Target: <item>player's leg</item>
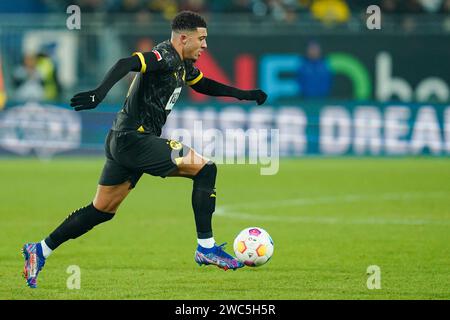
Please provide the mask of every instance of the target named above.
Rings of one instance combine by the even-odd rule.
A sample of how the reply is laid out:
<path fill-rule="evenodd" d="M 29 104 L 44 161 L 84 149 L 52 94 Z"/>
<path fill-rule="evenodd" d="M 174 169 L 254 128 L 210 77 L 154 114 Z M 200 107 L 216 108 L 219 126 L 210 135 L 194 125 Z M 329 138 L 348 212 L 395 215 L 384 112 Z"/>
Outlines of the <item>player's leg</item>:
<path fill-rule="evenodd" d="M 62 244 L 70 239 L 75 239 L 87 232 L 97 225 L 110 220 L 113 218 L 121 202 L 123 201 L 130 191 L 131 182 L 127 181 L 119 185 L 109 186 L 98 185 L 96 195 L 92 203 L 89 204 L 72 212 L 45 240 L 42 244 L 44 248 L 46 245 L 50 250 L 54 250 Z M 44 257 L 49 251 L 45 247 Z"/>
<path fill-rule="evenodd" d="M 119 206 L 129 193 L 131 190 L 131 181 L 127 181 L 122 184 L 111 186 L 98 185 L 96 194 L 93 201 L 93 206 L 97 209 L 103 212 L 114 214 L 118 210 Z"/>
<path fill-rule="evenodd" d="M 28 243 L 23 246 L 23 253 L 25 260 L 24 273 L 27 283 L 30 287 L 35 288 L 38 274 L 44 265 L 47 257 L 57 248 L 63 243 L 71 239 L 75 239 L 89 231 L 97 225 L 112 219 L 120 204 L 125 198 L 136 184 L 143 173 L 133 171 L 114 160 L 110 150 L 109 146 L 116 147 L 114 136 L 111 132 L 108 136 L 106 146 L 106 153 L 107 159 L 105 163 L 94 200 L 89 204 L 72 212 L 50 235 L 40 242 L 34 243 Z"/>
<path fill-rule="evenodd" d="M 205 249 L 209 249 L 214 252 L 209 255 L 215 257 L 210 259 L 210 263 L 215 264 L 224 269 L 230 268 L 234 269 L 241 266 L 235 259 L 224 252 L 223 247 L 215 245 L 211 225 L 212 214 L 215 209 L 215 181 L 217 172 L 217 168 L 214 163 L 203 158 L 193 150 L 177 141 L 165 139 L 152 135 L 144 134 L 137 132 L 129 132 L 121 137 L 128 142 L 128 147 L 122 153 L 120 150 L 114 154 L 114 158 L 127 168 L 131 168 L 135 171 L 162 177 L 173 176 L 187 177 L 193 179 L 194 183 L 192 195 L 192 201 L 197 229 L 198 238 L 198 242 L 205 245 Z"/>
<path fill-rule="evenodd" d="M 134 138 L 132 135 L 129 139 L 135 141 L 133 147 L 142 151 L 134 157 L 132 162 L 126 163 L 129 167 L 133 164 L 137 166 L 137 169 L 149 174 L 162 177 L 185 177 L 193 179 L 194 183 L 192 197 L 192 204 L 194 211 L 198 237 L 202 242 L 206 238 L 211 244 L 211 248 L 214 244 L 214 239 L 212 238 L 211 219 L 212 214 L 215 208 L 215 182 L 217 171 L 216 165 L 212 162 L 204 158 L 189 147 L 182 145 L 179 141 L 165 139 L 155 136 L 147 135 L 136 133 Z"/>
<path fill-rule="evenodd" d="M 172 172 L 167 176 L 176 177 L 174 176 L 192 178 L 196 176 L 205 165 L 209 163 L 212 164 L 213 162 L 205 158 L 199 154 L 191 148 L 186 148 L 185 152 L 187 151 L 186 155 L 184 155 L 180 160 L 176 161 L 176 166 Z"/>
<path fill-rule="evenodd" d="M 168 175 L 172 177 L 187 177 L 193 179 L 192 206 L 194 212 L 197 234 L 197 238 L 198 246 L 195 255 L 195 260 L 199 265 L 206 264 L 214 264 L 226 270 L 230 268 L 234 270 L 244 265 L 238 261 L 224 251 L 223 245 L 217 246 L 213 237 L 212 224 L 212 217 L 215 210 L 216 198 L 216 194 L 215 185 L 217 173 L 217 167 L 215 163 L 201 156 L 192 149 L 189 149 L 188 153 L 177 162 L 177 168 Z"/>
<path fill-rule="evenodd" d="M 37 277 L 44 265 L 46 260 L 51 253 L 63 243 L 71 239 L 75 239 L 87 232 L 97 225 L 112 219 L 120 204 L 130 192 L 130 182 L 128 182 L 113 186 L 98 186 L 96 195 L 93 202 L 72 212 L 48 237 L 37 243 L 28 243 L 23 246 L 22 251 L 25 259 L 25 263 L 23 273 L 28 285 L 32 288 L 37 287 Z"/>
<path fill-rule="evenodd" d="M 217 167 L 215 163 L 201 156 L 192 149 L 189 149 L 188 153 L 179 161 L 175 170 L 168 175 L 171 177 L 185 177 L 193 179 L 192 206 L 194 212 L 196 224 L 198 243 L 206 247 L 213 247 L 214 243 L 211 221 L 213 212 L 215 211 L 216 196 L 215 185 L 217 173 Z"/>

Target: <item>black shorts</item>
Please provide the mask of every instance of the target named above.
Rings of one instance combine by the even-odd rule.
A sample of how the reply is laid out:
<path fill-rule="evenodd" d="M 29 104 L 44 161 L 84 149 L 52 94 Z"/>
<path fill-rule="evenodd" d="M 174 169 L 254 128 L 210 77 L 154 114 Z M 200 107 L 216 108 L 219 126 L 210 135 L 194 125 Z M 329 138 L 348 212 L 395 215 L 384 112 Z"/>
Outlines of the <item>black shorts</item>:
<path fill-rule="evenodd" d="M 180 159 L 188 153 L 189 148 L 177 141 L 161 138 L 154 135 L 132 131 L 118 131 L 110 130 L 106 139 L 105 145 L 106 161 L 99 182 L 100 185 L 110 186 L 120 184 L 130 180 L 133 189 L 141 177 L 145 173 L 156 176 L 165 177 L 175 170 Z"/>

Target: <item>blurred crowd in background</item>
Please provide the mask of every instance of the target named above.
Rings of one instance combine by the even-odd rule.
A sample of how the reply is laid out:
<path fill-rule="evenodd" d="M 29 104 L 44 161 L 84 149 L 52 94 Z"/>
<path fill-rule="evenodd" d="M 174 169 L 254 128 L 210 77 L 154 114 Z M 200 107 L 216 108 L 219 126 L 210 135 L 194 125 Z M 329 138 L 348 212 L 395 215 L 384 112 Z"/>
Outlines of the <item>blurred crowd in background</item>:
<path fill-rule="evenodd" d="M 429 13 L 450 14 L 450 0 L 18 0 L 16 1 L 0 1 L 0 12 L 64 12 L 67 6 L 74 4 L 80 6 L 85 13 L 128 13 L 137 14 L 141 13 L 152 14 L 160 14 L 170 20 L 179 10 L 190 10 L 204 14 L 210 13 L 237 14 L 244 14 L 267 17 L 289 22 L 294 21 L 303 13 L 309 13 L 314 17 L 325 22 L 330 21 L 345 22 L 353 15 L 364 14 L 369 5 L 378 5 L 385 14 L 414 14 Z"/>
<path fill-rule="evenodd" d="M 78 5 L 83 13 L 109 18 L 117 15 L 136 24 L 144 22 L 145 27 L 140 30 L 148 30 L 148 25 L 157 20 L 168 22 L 181 10 L 192 10 L 205 16 L 208 22 L 216 22 L 216 18 L 225 17 L 234 22 L 247 19 L 259 21 L 261 27 L 273 23 L 289 26 L 310 21 L 314 24 L 303 27 L 309 31 L 316 31 L 320 28 L 344 28 L 344 34 L 355 22 L 364 33 L 366 19 L 368 15 L 366 11 L 371 4 L 381 7 L 382 19 L 393 22 L 390 27 L 397 32 L 408 32 L 413 36 L 419 29 L 417 21 L 439 21 L 439 28 L 447 35 L 450 31 L 450 0 L 18 0 L 10 1 L 1 0 L 0 5 L 0 15 L 12 17 L 16 14 L 42 14 L 42 21 L 46 21 L 51 14 L 67 15 L 66 11 L 69 5 Z M 8 95 L 12 100 L 61 101 L 68 98 L 68 94 L 77 88 L 91 86 L 99 80 L 98 70 L 103 70 L 111 63 L 105 59 L 105 55 L 112 56 L 120 56 L 121 52 L 128 53 L 135 51 L 150 51 L 156 40 L 150 36 L 136 33 L 132 26 L 117 28 L 110 32 L 120 32 L 116 47 L 105 49 L 106 53 L 101 51 L 106 46 L 99 44 L 98 28 L 77 39 L 77 49 L 79 56 L 75 58 L 57 54 L 55 48 L 65 43 L 65 39 L 41 41 L 39 51 L 27 52 L 24 43 L 36 46 L 37 29 L 32 25 L 22 30 L 12 28 L 12 33 L 3 27 L 2 49 L 0 53 L 0 109 L 6 100 L 5 86 L 10 90 Z M 328 63 L 323 56 L 320 42 L 311 41 L 304 50 L 304 62 L 295 79 L 302 88 L 303 97 L 321 96 L 326 98 L 330 93 L 333 81 Z M 74 67 L 71 72 L 61 66 L 63 61 L 69 61 Z M 63 74 L 74 78 L 63 81 L 57 77 Z M 107 45 L 115 44 L 110 33 Z M 0 25 L 9 27 L 8 22 L 2 21 Z M 251 32 L 255 32 L 255 28 L 250 26 Z M 26 24 L 27 19 L 19 20 Z M 26 39 L 27 34 L 33 36 Z M 388 17 L 395 17 L 391 21 Z"/>

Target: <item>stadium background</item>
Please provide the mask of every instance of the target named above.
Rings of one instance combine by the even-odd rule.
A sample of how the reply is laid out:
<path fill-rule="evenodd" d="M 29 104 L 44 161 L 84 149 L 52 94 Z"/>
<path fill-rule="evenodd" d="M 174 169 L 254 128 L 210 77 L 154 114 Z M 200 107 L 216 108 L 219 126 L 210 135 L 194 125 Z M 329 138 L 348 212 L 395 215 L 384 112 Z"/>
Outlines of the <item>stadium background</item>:
<path fill-rule="evenodd" d="M 1 276 L 9 282 L 1 297 L 19 298 L 26 294 L 19 289 L 14 274 L 17 263 L 10 249 L 26 240 L 28 227 L 33 237 L 42 237 L 71 210 L 90 200 L 102 165 L 103 141 L 133 78 L 131 74 L 115 86 L 97 110 L 77 113 L 71 111 L 68 102 L 73 94 L 96 87 L 110 67 L 120 58 L 137 51 L 148 51 L 158 42 L 169 38 L 170 19 L 180 10 L 189 9 L 203 14 L 208 22 L 208 48 L 197 64 L 206 76 L 246 89 L 258 87 L 268 92 L 269 98 L 263 107 L 238 101 L 200 96 L 185 88 L 169 119 L 163 134 L 169 138 L 178 129 L 193 130 L 194 120 L 202 120 L 203 129 L 243 129 L 236 139 L 246 142 L 246 129 L 280 129 L 280 172 L 272 177 L 261 177 L 255 165 L 222 166 L 219 184 L 223 193 L 216 220 L 217 232 L 230 242 L 237 231 L 253 223 L 266 228 L 275 239 L 275 259 L 258 274 L 273 282 L 274 292 L 265 294 L 251 285 L 242 298 L 448 298 L 449 270 L 449 232 L 450 74 L 450 0 L 388 0 L 359 1 L 341 0 L 147 0 L 87 0 L 81 1 L 18 0 L 0 2 L 0 162 L 3 184 L 1 217 L 7 228 L 2 254 L 7 262 Z M 192 225 L 187 194 L 188 183 L 177 182 L 171 187 L 153 178 L 147 178 L 123 207 L 124 219 L 105 231 L 88 235 L 81 243 L 89 244 L 88 257 L 97 246 L 104 249 L 113 242 L 115 231 L 132 236 L 134 227 L 132 215 L 139 217 L 155 236 L 163 239 L 170 226 L 180 231 L 180 239 L 192 240 Z M 62 290 L 66 275 L 62 273 L 45 292 L 44 298 L 240 298 L 210 291 L 210 295 L 189 295 L 188 290 L 172 292 L 161 282 L 149 295 L 145 288 L 112 294 L 106 290 L 75 295 Z M 365 269 L 371 262 L 364 250 L 399 256 L 385 262 L 392 274 L 409 272 L 420 279 L 410 292 L 403 275 L 392 278 L 385 291 L 375 294 L 365 288 Z M 338 278 L 323 276 L 328 266 L 346 266 L 338 269 L 349 279 L 360 261 L 357 285 L 341 286 Z M 368 30 L 366 9 L 370 4 L 381 7 L 381 30 Z M 81 29 L 69 30 L 66 23 L 73 12 L 65 12 L 71 4 L 81 8 Z M 293 275 L 296 288 L 281 279 L 272 279 L 270 268 Z M 323 262 L 318 254 L 321 250 L 346 253 Z M 146 204 L 149 190 L 169 204 Z M 70 244 L 67 251 L 83 252 L 83 245 Z M 36 214 L 43 209 L 39 204 L 47 207 L 36 227 Z M 158 212 L 156 217 L 144 212 L 155 206 Z M 312 271 L 317 285 L 304 279 Z M 155 231 L 150 222 L 153 218 L 162 231 Z M 140 258 L 133 261 L 137 269 L 146 259 Z M 359 262 L 349 253 L 357 247 Z M 329 248 L 322 235 L 338 246 Z M 165 226 L 166 211 L 174 216 Z M 124 276 L 123 285 L 137 282 Z M 182 214 L 176 210 L 181 204 L 187 207 Z M 174 242 L 168 245 L 173 253 L 178 244 Z M 177 202 L 167 192 L 183 198 Z M 281 258 L 298 262 L 284 264 Z M 92 273 L 89 279 L 93 283 L 98 280 Z M 159 276 L 170 284 L 171 277 Z M 45 278 L 50 281 L 50 265 Z M 185 278 L 193 280 L 197 271 Z M 235 154 L 233 145 L 226 153 Z M 86 262 L 84 268 L 97 267 Z M 236 156 L 245 156 L 250 146 L 246 150 Z M 150 283 L 159 277 L 149 276 Z"/>

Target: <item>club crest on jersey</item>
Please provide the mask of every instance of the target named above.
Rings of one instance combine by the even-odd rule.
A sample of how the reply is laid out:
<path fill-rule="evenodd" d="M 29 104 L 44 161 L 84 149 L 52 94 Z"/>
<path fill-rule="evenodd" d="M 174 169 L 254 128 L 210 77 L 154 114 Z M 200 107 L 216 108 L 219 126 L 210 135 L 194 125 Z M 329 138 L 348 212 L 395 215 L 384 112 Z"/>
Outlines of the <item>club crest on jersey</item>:
<path fill-rule="evenodd" d="M 179 142 L 174 140 L 170 140 L 166 143 L 168 143 L 170 147 L 174 150 L 180 150 L 182 148 L 182 144 Z"/>
<path fill-rule="evenodd" d="M 160 53 L 156 50 L 152 50 L 152 52 L 156 55 L 157 61 L 163 60 L 162 59 L 162 57 Z"/>

